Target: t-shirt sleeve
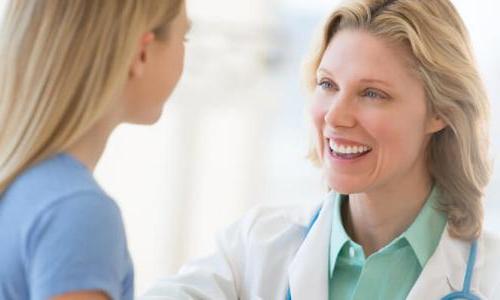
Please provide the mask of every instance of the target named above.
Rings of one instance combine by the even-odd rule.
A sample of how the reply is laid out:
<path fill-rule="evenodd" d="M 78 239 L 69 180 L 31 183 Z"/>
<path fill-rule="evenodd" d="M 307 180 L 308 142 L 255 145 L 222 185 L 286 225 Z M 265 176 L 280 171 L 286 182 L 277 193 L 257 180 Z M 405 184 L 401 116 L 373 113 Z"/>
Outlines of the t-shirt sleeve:
<path fill-rule="evenodd" d="M 119 209 L 112 200 L 96 192 L 88 192 L 77 194 L 61 199 L 42 211 L 32 223 L 27 232 L 24 245 L 28 279 L 30 288 L 30 298 L 36 300 L 45 300 L 55 296 L 70 292 L 96 290 L 104 292 L 112 299 L 120 299 L 122 281 L 127 277 L 127 249 L 124 229 Z"/>

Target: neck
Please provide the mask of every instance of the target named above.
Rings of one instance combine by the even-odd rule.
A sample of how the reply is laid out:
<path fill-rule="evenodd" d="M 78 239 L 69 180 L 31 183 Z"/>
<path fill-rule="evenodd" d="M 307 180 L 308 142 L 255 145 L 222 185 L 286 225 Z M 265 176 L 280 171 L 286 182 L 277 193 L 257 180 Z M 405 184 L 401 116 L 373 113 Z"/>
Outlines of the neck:
<path fill-rule="evenodd" d="M 65 151 L 69 154 L 76 158 L 92 172 L 93 172 L 105 149 L 109 137 L 118 124 L 118 123 L 109 118 L 104 118 L 89 130 L 86 134 Z"/>
<path fill-rule="evenodd" d="M 349 201 L 344 205 L 342 213 L 345 226 L 347 231 L 351 238 L 362 246 L 367 257 L 385 246 L 404 232 L 413 222 L 424 205 L 432 187 L 432 183 L 429 175 L 425 171 L 417 178 L 420 180 L 415 180 L 415 176 L 409 176 L 398 181 L 370 191 L 365 193 L 355 194 L 349 195 Z"/>

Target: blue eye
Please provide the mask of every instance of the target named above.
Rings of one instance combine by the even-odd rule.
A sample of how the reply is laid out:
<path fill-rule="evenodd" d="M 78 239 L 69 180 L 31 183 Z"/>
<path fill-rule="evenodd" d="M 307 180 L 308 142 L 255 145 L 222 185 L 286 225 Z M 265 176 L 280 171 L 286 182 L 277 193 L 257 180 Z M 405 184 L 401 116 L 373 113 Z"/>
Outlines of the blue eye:
<path fill-rule="evenodd" d="M 368 91 L 366 94 L 366 96 L 372 98 L 376 98 L 380 96 L 376 93 L 372 91 Z"/>
<path fill-rule="evenodd" d="M 326 90 L 332 89 L 334 87 L 332 83 L 326 80 L 323 80 L 319 82 L 318 85 L 321 89 Z"/>
<path fill-rule="evenodd" d="M 364 92 L 363 96 L 374 99 L 385 99 L 387 98 L 384 94 L 376 92 L 377 91 L 370 90 L 368 90 Z"/>

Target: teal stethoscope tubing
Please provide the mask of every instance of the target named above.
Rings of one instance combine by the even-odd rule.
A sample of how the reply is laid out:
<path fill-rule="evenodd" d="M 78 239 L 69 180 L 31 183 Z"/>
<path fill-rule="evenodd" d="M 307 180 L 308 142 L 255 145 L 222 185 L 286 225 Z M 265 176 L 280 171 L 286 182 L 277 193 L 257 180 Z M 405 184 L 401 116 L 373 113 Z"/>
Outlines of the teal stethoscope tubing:
<path fill-rule="evenodd" d="M 462 291 L 453 292 L 440 299 L 443 300 L 456 300 L 460 299 L 465 300 L 479 300 L 481 299 L 470 292 L 470 288 L 472 280 L 473 272 L 473 268 L 475 264 L 477 253 L 477 242 L 475 239 L 471 244 L 470 249 L 464 281 Z M 306 237 L 307 235 L 318 218 L 320 211 L 319 209 L 315 214 L 308 227 L 307 226 Z M 288 287 L 286 296 L 286 300 L 292 300 L 290 288 Z"/>
<path fill-rule="evenodd" d="M 464 300 L 479 300 L 481 299 L 470 292 L 471 281 L 472 283 L 473 268 L 476 260 L 477 252 L 477 240 L 474 240 L 471 244 L 470 249 L 466 272 L 463 285 L 463 290 L 461 291 L 451 293 L 443 297 L 441 300 L 466 299 Z"/>

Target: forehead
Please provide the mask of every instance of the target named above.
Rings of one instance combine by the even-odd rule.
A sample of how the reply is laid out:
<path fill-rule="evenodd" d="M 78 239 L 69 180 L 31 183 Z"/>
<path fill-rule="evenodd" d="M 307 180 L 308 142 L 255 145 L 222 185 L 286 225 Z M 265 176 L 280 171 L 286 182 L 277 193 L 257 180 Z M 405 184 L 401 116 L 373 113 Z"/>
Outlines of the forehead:
<path fill-rule="evenodd" d="M 392 82 L 397 81 L 416 80 L 410 67 L 410 56 L 406 49 L 393 43 L 391 43 L 368 32 L 363 30 L 356 30 L 346 29 L 337 33 L 330 42 L 322 58 L 320 65 L 320 69 L 324 69 L 340 79 L 354 79 L 364 77 Z"/>

